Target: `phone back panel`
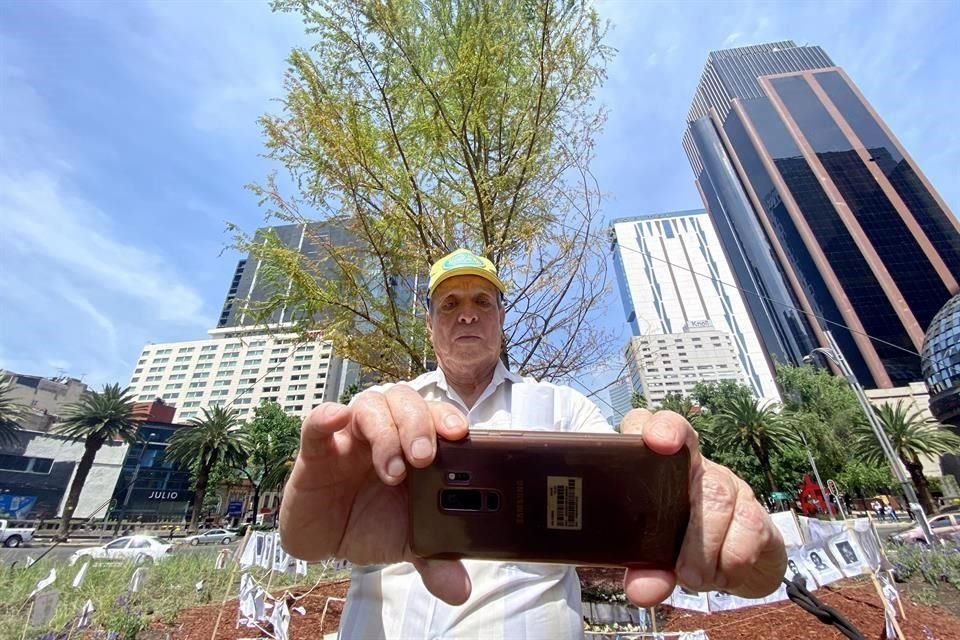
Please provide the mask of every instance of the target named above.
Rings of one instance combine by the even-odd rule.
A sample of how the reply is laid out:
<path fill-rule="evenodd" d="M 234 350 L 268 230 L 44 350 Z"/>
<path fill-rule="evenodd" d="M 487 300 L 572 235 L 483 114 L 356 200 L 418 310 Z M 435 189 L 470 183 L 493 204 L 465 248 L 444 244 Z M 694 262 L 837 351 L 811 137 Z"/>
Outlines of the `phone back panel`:
<path fill-rule="evenodd" d="M 410 469 L 408 478 L 411 546 L 416 555 L 429 558 L 461 558 L 673 569 L 689 520 L 689 454 L 686 448 L 671 456 L 656 455 L 647 449 L 639 435 L 508 431 L 472 431 L 469 437 L 456 443 L 439 439 L 435 462 L 425 469 Z"/>

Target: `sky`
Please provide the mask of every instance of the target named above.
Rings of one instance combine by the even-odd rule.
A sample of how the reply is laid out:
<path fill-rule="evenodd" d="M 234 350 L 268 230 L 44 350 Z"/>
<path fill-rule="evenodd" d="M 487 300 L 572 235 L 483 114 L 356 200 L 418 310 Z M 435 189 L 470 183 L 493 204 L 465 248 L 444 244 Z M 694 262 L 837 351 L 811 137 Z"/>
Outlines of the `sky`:
<path fill-rule="evenodd" d="M 245 186 L 280 168 L 261 157 L 264 142 L 255 120 L 264 113 L 277 112 L 289 50 L 310 41 L 295 16 L 271 13 L 267 2 L 122 2 L 13 0 L 0 4 L 0 368 L 36 375 L 72 375 L 98 387 L 111 381 L 125 384 L 144 344 L 203 338 L 216 323 L 238 256 L 228 249 L 227 221 L 249 232 L 264 224 L 264 213 Z M 598 137 L 593 170 L 605 195 L 605 219 L 702 207 L 681 143 L 686 113 L 709 50 L 780 40 L 820 45 L 856 82 L 955 212 L 960 210 L 960 129 L 957 125 L 960 2 L 633 2 L 602 0 L 595 7 L 612 24 L 606 42 L 618 50 L 598 99 L 610 113 L 604 132 Z M 625 341 L 628 333 L 613 286 L 607 323 Z M 609 369 L 586 374 L 583 384 L 593 389 L 609 382 Z"/>

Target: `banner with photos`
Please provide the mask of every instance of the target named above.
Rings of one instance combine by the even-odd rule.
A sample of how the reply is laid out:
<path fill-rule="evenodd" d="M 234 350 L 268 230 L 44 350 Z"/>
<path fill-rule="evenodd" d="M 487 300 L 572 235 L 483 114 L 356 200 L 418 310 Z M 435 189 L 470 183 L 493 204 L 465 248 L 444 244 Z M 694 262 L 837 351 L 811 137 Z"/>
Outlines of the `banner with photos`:
<path fill-rule="evenodd" d="M 795 515 L 790 511 L 770 515 L 787 545 L 788 561 L 784 578 L 791 582 L 796 574 L 802 575 L 810 592 L 845 578 L 872 573 L 888 565 L 871 522 L 866 517 L 844 521 L 824 521 Z M 678 585 L 665 603 L 677 608 L 706 613 L 733 610 L 787 600 L 786 588 L 782 583 L 778 590 L 765 598 L 749 599 L 718 591 L 699 593 Z"/>

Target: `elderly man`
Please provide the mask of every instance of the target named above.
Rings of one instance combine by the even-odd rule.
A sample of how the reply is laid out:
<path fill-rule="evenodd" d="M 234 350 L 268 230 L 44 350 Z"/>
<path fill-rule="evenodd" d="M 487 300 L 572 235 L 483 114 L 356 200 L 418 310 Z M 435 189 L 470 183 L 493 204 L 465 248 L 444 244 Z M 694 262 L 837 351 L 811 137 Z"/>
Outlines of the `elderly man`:
<path fill-rule="evenodd" d="M 461 249 L 439 260 L 430 271 L 427 329 L 440 366 L 412 381 L 370 389 L 357 396 L 348 407 L 328 402 L 316 408 L 303 424 L 300 451 L 285 491 L 280 514 L 281 537 L 288 553 L 309 561 L 334 556 L 356 564 L 340 629 L 342 638 L 582 638 L 579 583 L 572 566 L 472 561 L 426 560 L 413 556 L 408 544 L 406 474 L 408 467 L 422 468 L 432 463 L 438 437 L 456 441 L 466 436 L 470 428 L 524 428 L 511 423 L 511 387 L 521 383 L 536 383 L 507 371 L 501 361 L 504 285 L 490 261 Z M 675 571 L 626 570 L 623 583 L 628 598 L 641 607 L 664 601 L 677 582 L 693 590 L 719 589 L 746 597 L 761 597 L 776 589 L 786 569 L 783 540 L 748 486 L 729 470 L 700 457 L 696 431 L 676 413 L 633 410 L 623 420 L 623 431 L 643 434 L 647 446 L 657 454 L 673 454 L 686 444 L 691 450 L 691 518 Z M 571 388 L 554 386 L 554 428 L 569 431 L 610 430 L 596 406 Z"/>

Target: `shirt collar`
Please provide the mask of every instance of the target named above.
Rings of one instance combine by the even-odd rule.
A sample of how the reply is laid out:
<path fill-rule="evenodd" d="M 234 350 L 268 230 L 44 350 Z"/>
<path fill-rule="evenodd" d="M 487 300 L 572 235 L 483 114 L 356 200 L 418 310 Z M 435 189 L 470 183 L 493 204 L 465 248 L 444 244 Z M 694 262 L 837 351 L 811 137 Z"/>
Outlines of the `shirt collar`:
<path fill-rule="evenodd" d="M 440 367 L 435 370 L 424 374 L 409 383 L 415 390 L 420 391 L 431 384 L 435 384 L 435 386 L 449 396 L 449 387 L 444 373 Z M 492 379 L 486 390 L 480 395 L 485 397 L 487 389 L 491 391 L 499 387 L 505 381 L 509 381 L 512 383 L 518 383 L 523 382 L 523 378 L 505 367 L 502 360 L 498 360 Z"/>

